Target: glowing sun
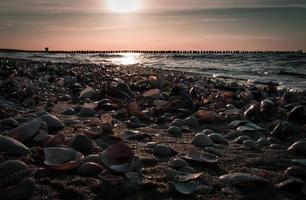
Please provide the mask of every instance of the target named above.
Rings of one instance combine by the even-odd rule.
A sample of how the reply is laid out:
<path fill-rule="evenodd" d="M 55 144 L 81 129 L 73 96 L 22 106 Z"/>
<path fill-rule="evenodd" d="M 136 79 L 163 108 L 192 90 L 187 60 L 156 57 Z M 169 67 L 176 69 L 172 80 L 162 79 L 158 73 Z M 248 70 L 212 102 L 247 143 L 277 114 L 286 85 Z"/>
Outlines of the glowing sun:
<path fill-rule="evenodd" d="M 134 12 L 140 9 L 141 5 L 141 0 L 106 0 L 107 5 L 109 9 L 113 12 L 125 13 Z"/>

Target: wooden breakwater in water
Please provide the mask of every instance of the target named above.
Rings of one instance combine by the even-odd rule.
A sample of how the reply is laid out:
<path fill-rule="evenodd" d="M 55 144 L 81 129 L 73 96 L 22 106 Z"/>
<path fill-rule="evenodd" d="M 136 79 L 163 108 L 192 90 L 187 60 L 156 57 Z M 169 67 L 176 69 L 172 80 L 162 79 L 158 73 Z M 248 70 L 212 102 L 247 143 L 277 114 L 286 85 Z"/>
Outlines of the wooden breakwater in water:
<path fill-rule="evenodd" d="M 234 51 L 214 51 L 208 50 L 210 51 L 204 50 L 203 51 L 197 50 L 103 50 L 98 51 L 88 50 L 49 50 L 47 47 L 44 51 L 30 50 L 26 50 L 4 49 L 0 49 L 0 52 L 15 52 L 36 53 L 54 53 L 75 54 L 105 54 L 114 53 L 112 54 L 119 53 L 134 53 L 153 54 L 303 54 L 305 53 L 301 50 L 295 51 L 238 51 L 240 50 Z"/>

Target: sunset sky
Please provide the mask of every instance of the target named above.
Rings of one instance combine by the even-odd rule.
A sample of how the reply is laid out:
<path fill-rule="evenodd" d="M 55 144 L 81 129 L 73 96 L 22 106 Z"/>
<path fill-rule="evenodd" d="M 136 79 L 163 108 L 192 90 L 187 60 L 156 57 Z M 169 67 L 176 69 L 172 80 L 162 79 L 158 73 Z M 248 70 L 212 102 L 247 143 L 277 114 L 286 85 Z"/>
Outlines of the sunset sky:
<path fill-rule="evenodd" d="M 306 52 L 306 0 L 117 0 L 112 4 L 111 0 L 0 0 L 0 48 L 34 49 L 40 50 L 47 46 L 52 50 L 74 50 L 78 49 L 97 50 L 139 49 L 144 50 L 150 49 L 161 50 L 169 49 L 174 50 L 182 49 L 193 50 L 293 50 L 302 49 Z"/>

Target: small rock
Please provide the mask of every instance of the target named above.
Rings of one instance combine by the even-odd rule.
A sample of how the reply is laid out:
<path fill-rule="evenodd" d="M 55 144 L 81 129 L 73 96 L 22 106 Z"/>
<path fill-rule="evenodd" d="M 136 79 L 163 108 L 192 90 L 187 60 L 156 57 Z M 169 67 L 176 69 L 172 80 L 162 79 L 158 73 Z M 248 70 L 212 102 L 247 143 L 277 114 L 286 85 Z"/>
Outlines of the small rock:
<path fill-rule="evenodd" d="M 27 155 L 31 153 L 28 147 L 27 147 L 18 141 L 12 138 L 5 136 L 1 136 L 0 134 L 0 152 L 4 152 L 10 154 L 21 156 L 23 156 Z"/>
<path fill-rule="evenodd" d="M 80 99 L 83 99 L 90 98 L 94 95 L 96 94 L 96 90 L 93 88 L 88 86 L 83 90 L 82 90 L 79 96 Z"/>
<path fill-rule="evenodd" d="M 184 120 L 184 124 L 185 124 L 191 127 L 192 128 L 198 128 L 199 124 L 199 120 L 195 117 L 191 116 L 192 117 L 189 117 Z"/>
<path fill-rule="evenodd" d="M 171 168 L 177 169 L 184 168 L 189 166 L 187 162 L 183 159 L 179 158 L 175 158 L 170 161 L 169 166 L 173 167 Z"/>
<path fill-rule="evenodd" d="M 176 126 L 171 126 L 171 127 L 167 129 L 167 132 L 171 135 L 177 136 L 181 136 L 182 132 L 180 128 Z"/>
<path fill-rule="evenodd" d="M 83 176 L 92 176 L 97 175 L 103 171 L 105 169 L 102 166 L 96 163 L 92 162 L 86 162 L 84 163 L 78 167 L 77 172 L 79 174 Z"/>
<path fill-rule="evenodd" d="M 238 137 L 233 141 L 236 143 L 241 144 L 246 140 L 251 140 L 251 138 L 249 136 L 243 135 Z"/>
<path fill-rule="evenodd" d="M 224 144 L 228 144 L 228 142 L 221 134 L 217 133 L 212 133 L 207 136 L 215 143 Z"/>
<path fill-rule="evenodd" d="M 77 150 L 81 152 L 82 153 L 86 153 L 84 154 L 91 152 L 93 145 L 93 143 L 90 138 L 84 135 L 79 135 L 75 136 L 72 143 L 72 147 Z"/>
<path fill-rule="evenodd" d="M 300 140 L 296 142 L 290 146 L 287 150 L 287 151 L 292 152 L 299 155 L 306 155 L 306 140 Z"/>
<path fill-rule="evenodd" d="M 64 125 L 62 121 L 55 116 L 48 113 L 46 114 L 44 114 L 40 116 L 41 119 L 47 123 L 49 129 L 60 129 L 64 128 Z"/>
<path fill-rule="evenodd" d="M 168 146 L 164 144 L 159 144 L 155 146 L 153 150 L 154 155 L 165 157 L 172 156 L 176 154 L 177 152 L 175 150 Z"/>
<path fill-rule="evenodd" d="M 74 115 L 75 114 L 75 110 L 73 109 L 67 109 L 63 111 L 62 114 L 65 115 Z"/>
<path fill-rule="evenodd" d="M 84 108 L 86 107 L 82 108 L 79 114 L 80 117 L 94 117 L 96 113 L 96 111 L 95 110 L 90 108 Z"/>
<path fill-rule="evenodd" d="M 259 148 L 255 142 L 251 140 L 244 140 L 243 143 L 243 145 L 249 149 L 250 150 L 256 151 L 260 149 Z"/>
<path fill-rule="evenodd" d="M 191 143 L 192 144 L 198 147 L 205 147 L 213 145 L 213 141 L 206 135 L 203 133 L 198 133 L 194 138 Z"/>
<path fill-rule="evenodd" d="M 230 173 L 232 174 L 227 174 L 219 177 L 220 181 L 225 184 L 228 185 L 235 186 L 239 186 L 253 184 L 267 183 L 268 181 L 268 180 L 258 176 L 249 174 L 247 173 Z"/>

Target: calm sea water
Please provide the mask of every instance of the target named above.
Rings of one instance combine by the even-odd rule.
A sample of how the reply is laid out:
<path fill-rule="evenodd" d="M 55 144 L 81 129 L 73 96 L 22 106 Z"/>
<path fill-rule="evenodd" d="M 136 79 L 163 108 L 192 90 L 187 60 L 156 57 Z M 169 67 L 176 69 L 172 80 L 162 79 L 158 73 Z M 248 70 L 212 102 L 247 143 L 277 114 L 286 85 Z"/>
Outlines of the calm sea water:
<path fill-rule="evenodd" d="M 277 54 L 204 54 L 137 54 L 133 53 L 115 54 L 56 54 L 34 53 L 0 53 L 0 57 L 21 58 L 42 61 L 58 62 L 79 63 L 113 64 L 118 65 L 133 65 L 146 66 L 174 70 L 199 73 L 218 77 L 223 77 L 247 80 L 253 82 L 267 82 L 271 81 L 279 83 L 280 87 L 306 89 L 306 54 L 283 54 L 285 55 Z"/>

